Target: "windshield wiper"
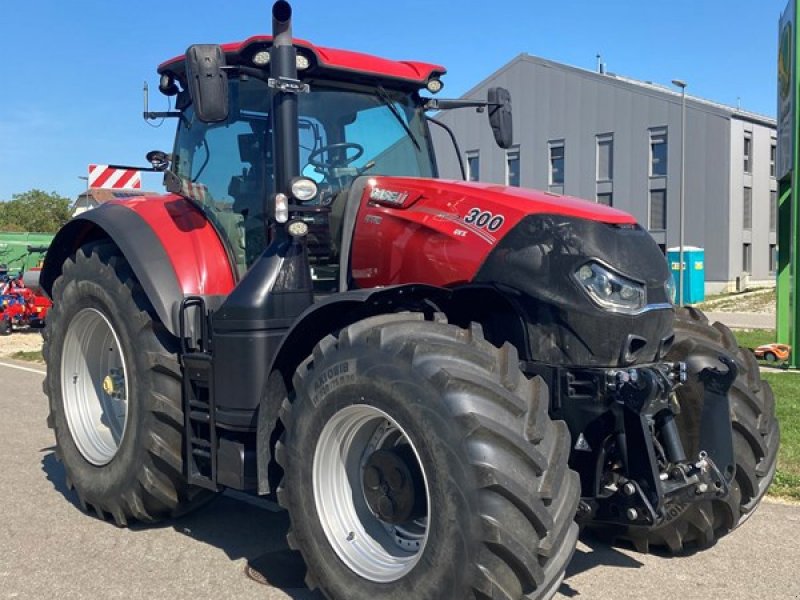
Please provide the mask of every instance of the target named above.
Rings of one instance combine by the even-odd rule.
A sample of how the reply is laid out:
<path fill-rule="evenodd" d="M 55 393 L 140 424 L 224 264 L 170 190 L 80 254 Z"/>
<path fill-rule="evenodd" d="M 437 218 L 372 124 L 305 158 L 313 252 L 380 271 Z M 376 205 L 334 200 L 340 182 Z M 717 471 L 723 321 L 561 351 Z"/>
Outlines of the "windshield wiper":
<path fill-rule="evenodd" d="M 417 151 L 421 151 L 421 147 L 415 136 L 387 93 L 381 85 L 377 85 L 376 88 L 378 97 L 380 98 L 383 103 L 391 112 L 396 119 L 401 125 L 416 147 Z"/>

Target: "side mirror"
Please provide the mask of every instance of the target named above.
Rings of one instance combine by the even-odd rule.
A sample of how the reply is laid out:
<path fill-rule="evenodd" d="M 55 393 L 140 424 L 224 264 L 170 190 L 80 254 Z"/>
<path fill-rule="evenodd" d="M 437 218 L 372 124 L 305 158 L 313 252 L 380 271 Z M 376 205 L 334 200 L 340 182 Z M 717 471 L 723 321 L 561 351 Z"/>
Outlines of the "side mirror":
<path fill-rule="evenodd" d="M 151 165 L 154 170 L 158 172 L 162 172 L 167 170 L 171 161 L 171 155 L 159 150 L 154 150 L 146 153 L 146 159 Z"/>
<path fill-rule="evenodd" d="M 511 105 L 511 95 L 507 89 L 500 87 L 493 87 L 488 89 L 488 114 L 489 120 L 496 142 L 500 148 L 509 149 L 513 144 L 512 110 Z"/>
<path fill-rule="evenodd" d="M 226 120 L 229 112 L 228 93 L 228 80 L 227 73 L 222 69 L 226 64 L 224 53 L 219 45 L 193 45 L 188 48 L 185 57 L 188 88 L 196 114 L 199 120 L 206 123 L 214 123 Z"/>

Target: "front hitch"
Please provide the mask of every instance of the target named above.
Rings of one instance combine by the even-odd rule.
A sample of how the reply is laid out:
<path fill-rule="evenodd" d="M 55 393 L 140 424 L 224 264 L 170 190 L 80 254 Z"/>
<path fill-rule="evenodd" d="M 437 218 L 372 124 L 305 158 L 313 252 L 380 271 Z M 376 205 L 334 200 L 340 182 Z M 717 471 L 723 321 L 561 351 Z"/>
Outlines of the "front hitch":
<path fill-rule="evenodd" d="M 593 497 L 585 497 L 579 518 L 590 518 L 594 521 L 632 526 L 655 526 L 668 519 L 677 510 L 696 501 L 727 497 L 735 474 L 733 442 L 728 393 L 738 373 L 736 363 L 728 356 L 719 356 L 717 360 L 702 359 L 689 364 L 655 365 L 625 371 L 607 371 L 609 407 L 615 418 L 615 448 L 619 458 L 618 466 Z M 688 460 L 673 415 L 678 410 L 673 392 L 687 379 L 687 371 L 703 388 L 703 403 L 700 423 L 699 454 Z"/>

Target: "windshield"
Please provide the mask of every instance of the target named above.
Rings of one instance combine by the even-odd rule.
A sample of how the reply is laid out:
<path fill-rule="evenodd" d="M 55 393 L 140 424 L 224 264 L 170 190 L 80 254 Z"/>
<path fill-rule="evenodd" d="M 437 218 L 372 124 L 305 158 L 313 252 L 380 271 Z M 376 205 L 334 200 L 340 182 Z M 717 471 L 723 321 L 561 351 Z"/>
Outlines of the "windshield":
<path fill-rule="evenodd" d="M 242 273 L 260 255 L 266 245 L 264 203 L 274 191 L 269 88 L 266 83 L 252 78 L 230 79 L 230 113 L 227 121 L 215 124 L 201 123 L 189 107 L 179 125 L 172 168 L 181 180 L 183 194 L 198 202 L 227 240 Z M 300 165 L 302 174 L 316 180 L 320 186 L 319 205 L 331 205 L 361 174 L 427 177 L 435 176 L 432 150 L 422 109 L 412 94 L 399 91 L 310 82 L 310 92 L 298 95 Z"/>

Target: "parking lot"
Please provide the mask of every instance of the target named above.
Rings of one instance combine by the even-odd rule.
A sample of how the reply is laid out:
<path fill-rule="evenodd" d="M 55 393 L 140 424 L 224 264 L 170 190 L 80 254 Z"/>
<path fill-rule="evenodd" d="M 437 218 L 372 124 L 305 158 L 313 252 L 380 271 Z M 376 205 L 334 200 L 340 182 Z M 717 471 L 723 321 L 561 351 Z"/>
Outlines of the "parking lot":
<path fill-rule="evenodd" d="M 63 468 L 54 458 L 52 436 L 45 424 L 46 402 L 41 390 L 43 367 L 0 358 L 0 598 L 46 599 L 183 599 L 224 598 L 273 600 L 322 598 L 303 587 L 303 563 L 285 545 L 287 516 L 270 503 L 229 492 L 198 512 L 163 526 L 122 529 L 80 513 L 75 494 L 66 488 Z M 673 558 L 646 556 L 587 540 L 580 544 L 557 598 L 656 600 L 732 599 L 800 599 L 800 578 L 797 574 L 800 532 L 800 507 L 767 502 L 743 528 L 722 541 L 715 548 L 691 557 Z M 247 571 L 270 584 L 256 583 Z M 442 600 L 450 600 L 443 591 Z"/>

